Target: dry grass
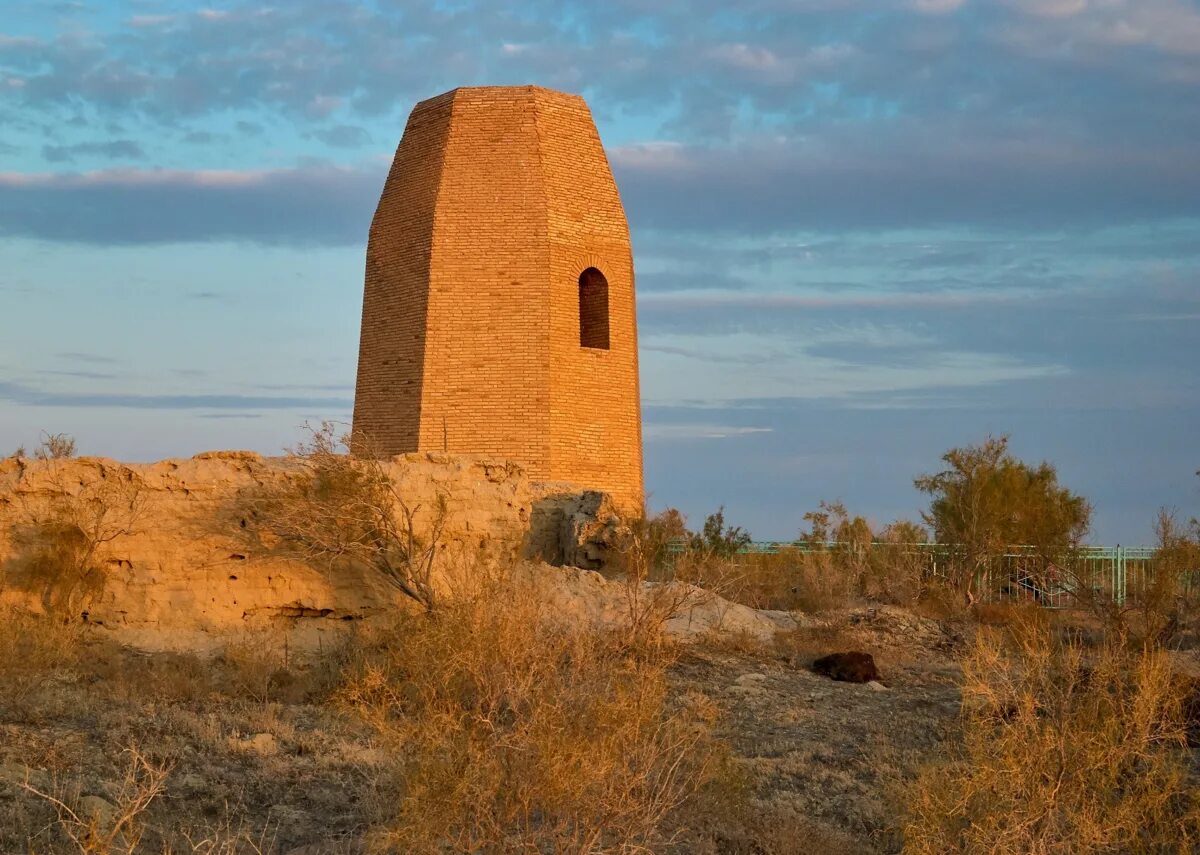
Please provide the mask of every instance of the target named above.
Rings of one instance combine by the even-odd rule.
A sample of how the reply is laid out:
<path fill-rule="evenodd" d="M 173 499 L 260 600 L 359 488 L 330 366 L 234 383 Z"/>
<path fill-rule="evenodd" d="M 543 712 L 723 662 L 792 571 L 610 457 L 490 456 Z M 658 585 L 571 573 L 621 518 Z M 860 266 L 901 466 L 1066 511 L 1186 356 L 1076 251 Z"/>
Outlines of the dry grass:
<path fill-rule="evenodd" d="M 40 504 L 22 506 L 22 520 L 12 531 L 18 554 L 9 560 L 6 570 L 22 588 L 41 591 L 43 607 L 58 616 L 76 618 L 85 610 L 87 598 L 103 589 L 105 577 L 104 552 L 107 545 L 134 531 L 144 508 L 140 479 L 129 468 L 121 467 L 83 483 L 72 483 L 55 462 L 58 457 L 47 457 L 53 467 L 48 476 L 57 483 L 53 500 Z"/>
<path fill-rule="evenodd" d="M 1161 509 L 1155 523 L 1157 545 L 1151 572 L 1136 581 L 1126 602 L 1116 603 L 1109 592 L 1092 592 L 1082 583 L 1076 588 L 1083 592 L 1082 604 L 1102 619 L 1109 631 L 1122 636 L 1134 645 L 1149 644 L 1171 647 L 1200 646 L 1200 526 L 1193 520 L 1190 530 L 1181 525 L 1171 512 Z"/>
<path fill-rule="evenodd" d="M 111 802 L 97 796 L 81 797 L 78 787 L 61 789 L 58 793 L 44 792 L 28 782 L 21 785 L 25 791 L 51 805 L 56 813 L 56 828 L 80 855 L 135 855 L 139 850 L 146 832 L 146 812 L 150 805 L 164 793 L 166 780 L 170 772 L 169 765 L 152 762 L 136 749 L 128 749 L 129 760 L 122 779 L 113 789 Z"/>
<path fill-rule="evenodd" d="M 850 543 L 833 547 L 783 548 L 773 553 L 744 553 L 726 557 L 701 550 L 689 550 L 676 557 L 671 565 L 676 577 L 721 594 L 726 598 L 753 608 L 823 613 L 867 601 L 911 606 L 937 597 L 940 591 L 937 581 L 924 577 L 925 560 L 898 542 L 891 548 L 867 548 Z"/>
<path fill-rule="evenodd" d="M 338 694 L 341 704 L 371 724 L 396 761 L 394 795 L 380 807 L 382 826 L 373 841 L 388 851 L 640 851 L 669 839 L 667 818 L 706 782 L 713 767 L 706 718 L 712 712 L 702 696 L 688 697 L 674 709 L 668 704 L 666 674 L 670 653 L 663 645 L 631 646 L 628 638 L 565 627 L 527 591 L 499 577 L 442 603 L 437 613 L 410 616 L 380 648 L 365 653 Z"/>
<path fill-rule="evenodd" d="M 81 652 L 81 634 L 79 625 L 48 617 L 33 615 L 14 608 L 0 608 L 0 687 L 0 710 L 6 709 L 17 714 L 27 714 L 32 696 L 48 682 L 53 682 L 70 673 L 79 660 Z"/>
<path fill-rule="evenodd" d="M 298 476 L 285 483 L 266 488 L 251 501 L 251 515 L 259 520 L 261 529 L 280 551 L 328 571 L 349 563 L 369 568 L 427 610 L 435 607 L 437 596 L 433 575 L 446 516 L 444 497 L 428 512 L 428 525 L 418 526 L 421 507 L 410 505 L 398 491 L 381 458 L 367 455 L 353 457 L 345 453 L 353 440 L 356 447 L 371 447 L 365 436 L 339 436 L 335 425 L 328 422 L 311 431 L 310 440 L 293 449 L 288 458 L 297 465 Z"/>
<path fill-rule="evenodd" d="M 1008 632 L 983 627 L 964 665 L 963 746 L 958 758 L 926 768 L 909 790 L 905 853 L 993 853 L 997 855 L 1109 852 L 1138 853 L 1189 853 L 1200 843 L 1200 794 L 1190 777 L 1181 687 L 1163 650 L 1131 650 L 1117 640 L 1108 640 L 1089 658 L 1081 646 L 1055 640 L 1045 620 L 1010 620 Z"/>

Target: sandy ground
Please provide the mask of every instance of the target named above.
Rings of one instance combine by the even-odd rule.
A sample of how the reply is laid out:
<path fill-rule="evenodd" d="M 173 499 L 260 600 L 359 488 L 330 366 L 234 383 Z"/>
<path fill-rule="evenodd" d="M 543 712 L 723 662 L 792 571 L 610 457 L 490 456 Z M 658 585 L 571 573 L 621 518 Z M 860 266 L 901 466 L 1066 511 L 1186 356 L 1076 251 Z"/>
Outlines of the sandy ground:
<path fill-rule="evenodd" d="M 938 624 L 891 608 L 834 615 L 823 625 L 784 637 L 774 651 L 743 651 L 700 644 L 683 657 L 675 672 L 680 687 L 704 690 L 721 707 L 720 732 L 730 743 L 749 783 L 754 811 L 746 825 L 773 828 L 770 852 L 894 852 L 899 845 L 894 789 L 954 737 L 958 720 L 960 671 L 951 657 L 961 640 Z M 808 671 L 811 659 L 837 649 L 858 649 L 874 654 L 886 685 L 837 683 Z M 756 836 L 754 827 L 734 831 L 715 829 L 716 851 L 759 851 L 747 840 Z"/>
<path fill-rule="evenodd" d="M 26 784 L 83 812 L 115 810 L 132 746 L 171 767 L 164 794 L 146 811 L 151 829 L 140 851 L 159 852 L 168 838 L 179 852 L 353 853 L 380 801 L 379 770 L 385 765 L 367 730 L 318 700 L 320 674 L 290 684 L 243 650 L 243 662 L 208 662 L 185 656 L 137 654 L 111 645 L 90 649 L 91 667 L 49 675 L 20 701 L 0 703 L 0 852 L 51 851 L 68 851 L 51 802 L 26 790 Z M 890 792 L 955 732 L 959 699 L 953 654 L 961 639 L 939 624 L 892 608 L 846 612 L 782 636 L 773 644 L 709 640 L 686 648 L 671 674 L 676 693 L 705 692 L 720 710 L 716 726 L 731 746 L 748 807 L 726 816 L 720 808 L 691 820 L 680 851 L 795 853 L 894 852 L 898 838 Z M 886 686 L 836 683 L 806 670 L 811 659 L 832 649 L 861 649 L 876 654 Z"/>

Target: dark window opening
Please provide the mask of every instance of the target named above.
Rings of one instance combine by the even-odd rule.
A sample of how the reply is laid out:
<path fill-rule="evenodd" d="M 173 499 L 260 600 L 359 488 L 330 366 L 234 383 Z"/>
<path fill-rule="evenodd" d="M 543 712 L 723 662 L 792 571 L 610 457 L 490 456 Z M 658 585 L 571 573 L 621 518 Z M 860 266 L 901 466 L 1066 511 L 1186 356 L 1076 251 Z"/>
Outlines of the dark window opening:
<path fill-rule="evenodd" d="M 610 348 L 609 327 L 608 282 L 602 273 L 595 268 L 589 267 L 579 275 L 579 298 L 580 346 L 606 350 Z"/>

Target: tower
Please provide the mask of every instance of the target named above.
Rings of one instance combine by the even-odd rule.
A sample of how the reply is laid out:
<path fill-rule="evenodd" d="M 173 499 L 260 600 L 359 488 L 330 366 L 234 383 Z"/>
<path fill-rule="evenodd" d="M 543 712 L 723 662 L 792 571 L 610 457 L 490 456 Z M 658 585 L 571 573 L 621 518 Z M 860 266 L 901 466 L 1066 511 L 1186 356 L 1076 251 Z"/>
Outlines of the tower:
<path fill-rule="evenodd" d="M 439 450 L 503 457 L 522 464 L 533 478 L 605 490 L 627 509 L 643 509 L 642 455 L 633 266 L 627 223 L 609 165 L 586 103 L 580 97 L 532 86 L 459 88 L 415 105 L 404 131 L 370 228 L 353 428 L 383 454 Z"/>

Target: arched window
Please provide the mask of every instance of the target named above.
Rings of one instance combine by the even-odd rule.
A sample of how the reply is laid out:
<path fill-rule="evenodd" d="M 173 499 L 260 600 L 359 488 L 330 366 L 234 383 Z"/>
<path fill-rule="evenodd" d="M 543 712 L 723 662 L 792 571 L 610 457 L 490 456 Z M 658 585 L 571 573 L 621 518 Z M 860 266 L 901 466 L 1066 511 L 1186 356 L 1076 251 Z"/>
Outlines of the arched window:
<path fill-rule="evenodd" d="M 609 320 L 608 283 L 604 275 L 597 268 L 589 267 L 579 275 L 579 313 L 580 343 L 581 347 L 609 350 Z"/>

